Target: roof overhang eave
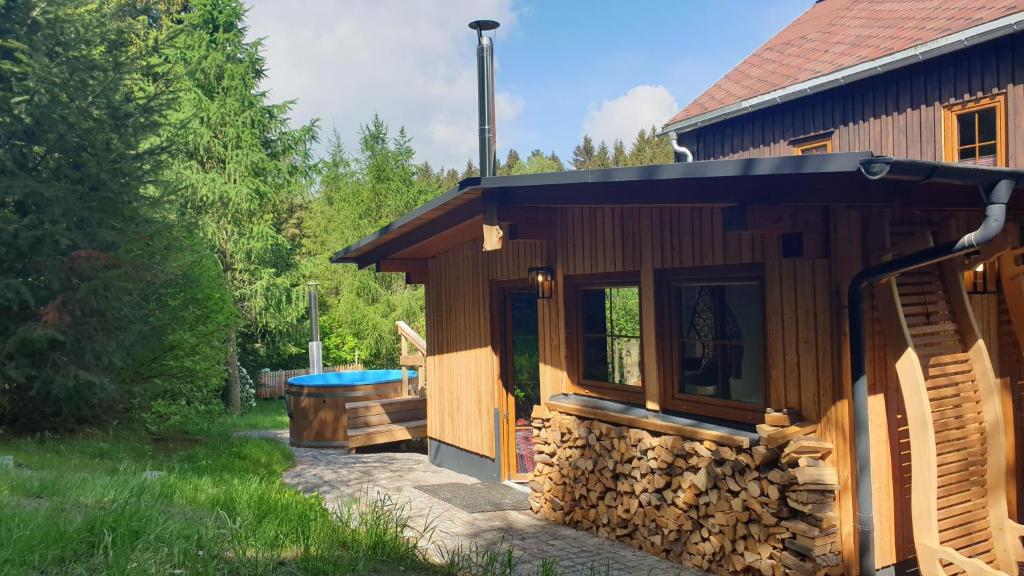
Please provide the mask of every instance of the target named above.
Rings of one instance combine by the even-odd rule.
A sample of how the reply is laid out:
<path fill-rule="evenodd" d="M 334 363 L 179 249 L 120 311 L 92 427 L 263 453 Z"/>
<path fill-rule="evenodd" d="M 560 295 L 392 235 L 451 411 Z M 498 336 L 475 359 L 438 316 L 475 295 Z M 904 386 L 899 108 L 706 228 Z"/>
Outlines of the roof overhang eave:
<path fill-rule="evenodd" d="M 384 261 L 405 249 L 445 233 L 454 226 L 482 213 L 485 193 L 501 205 L 548 206 L 607 204 L 594 198 L 594 190 L 604 190 L 607 197 L 623 205 L 716 204 L 750 201 L 745 195 L 727 199 L 700 182 L 725 182 L 732 186 L 767 178 L 845 178 L 877 171 L 879 179 L 892 183 L 901 181 L 911 185 L 925 183 L 980 187 L 1005 179 L 1022 182 L 1024 171 L 1007 168 L 983 167 L 875 156 L 868 152 L 845 152 L 820 155 L 751 158 L 540 174 L 473 179 L 399 219 L 383 229 L 336 253 L 330 260 L 335 263 L 352 263 L 362 268 Z M 611 197 L 616 192 L 610 186 L 647 186 L 648 196 Z M 869 204 L 883 198 L 887 203 L 889 191 L 879 188 L 874 195 L 858 197 L 857 202 Z M 687 181 L 696 184 L 682 197 L 676 184 Z M 815 204 L 828 205 L 828 198 L 821 198 L 815 193 Z M 778 199 L 773 192 L 776 201 L 805 202 L 803 198 Z"/>
<path fill-rule="evenodd" d="M 1024 29 L 1024 11 L 1013 14 L 952 34 L 887 55 L 761 95 L 757 96 L 707 112 L 664 125 L 658 133 L 663 135 L 673 131 L 680 133 L 691 131 L 757 110 L 766 108 L 809 95 L 821 92 L 859 80 L 940 56 L 963 48 L 1015 33 Z"/>

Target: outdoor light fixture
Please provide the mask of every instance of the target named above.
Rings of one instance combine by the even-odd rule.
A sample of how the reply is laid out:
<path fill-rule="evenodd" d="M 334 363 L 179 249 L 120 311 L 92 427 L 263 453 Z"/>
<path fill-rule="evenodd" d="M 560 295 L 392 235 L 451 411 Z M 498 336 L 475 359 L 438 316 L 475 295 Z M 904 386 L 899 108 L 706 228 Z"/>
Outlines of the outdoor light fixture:
<path fill-rule="evenodd" d="M 528 271 L 530 286 L 536 289 L 536 299 L 549 299 L 553 297 L 554 285 L 554 269 L 550 267 L 530 267 Z"/>

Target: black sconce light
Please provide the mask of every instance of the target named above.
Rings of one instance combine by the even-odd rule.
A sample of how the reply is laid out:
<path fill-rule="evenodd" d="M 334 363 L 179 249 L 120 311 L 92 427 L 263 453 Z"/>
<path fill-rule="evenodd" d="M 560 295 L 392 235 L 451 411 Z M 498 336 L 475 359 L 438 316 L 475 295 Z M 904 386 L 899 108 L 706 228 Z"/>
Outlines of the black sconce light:
<path fill-rule="evenodd" d="M 554 269 L 551 267 L 529 267 L 528 273 L 530 284 L 535 290 L 537 299 L 549 299 L 553 297 L 554 285 Z"/>

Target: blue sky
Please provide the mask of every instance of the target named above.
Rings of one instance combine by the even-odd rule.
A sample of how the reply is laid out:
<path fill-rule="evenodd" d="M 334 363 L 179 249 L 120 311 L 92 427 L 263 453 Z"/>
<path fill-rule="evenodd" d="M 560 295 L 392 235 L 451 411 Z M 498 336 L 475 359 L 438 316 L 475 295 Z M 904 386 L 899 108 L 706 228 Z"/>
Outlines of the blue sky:
<path fill-rule="evenodd" d="M 812 4 L 813 0 L 751 0 L 619 2 L 476 0 L 249 0 L 251 35 L 265 37 L 269 72 L 265 85 L 275 100 L 296 99 L 295 121 L 319 118 L 325 131 L 337 129 L 347 147 L 354 148 L 359 126 L 377 112 L 395 129 L 403 124 L 412 136 L 420 159 L 436 165 L 462 166 L 468 158 L 476 158 L 475 36 L 465 23 L 476 18 L 495 18 L 503 23 L 496 36 L 499 154 L 514 146 L 522 155 L 535 148 L 554 151 L 567 160 L 585 130 L 602 138 L 630 138 L 642 125 L 660 124 Z"/>

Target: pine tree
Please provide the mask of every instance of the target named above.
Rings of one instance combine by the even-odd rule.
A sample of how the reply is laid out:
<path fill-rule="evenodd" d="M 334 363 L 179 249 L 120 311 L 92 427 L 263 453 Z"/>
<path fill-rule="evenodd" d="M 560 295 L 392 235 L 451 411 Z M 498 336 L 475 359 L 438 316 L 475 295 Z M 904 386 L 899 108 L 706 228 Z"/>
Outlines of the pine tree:
<path fill-rule="evenodd" d="M 612 161 L 608 147 L 606 143 L 603 140 L 598 147 L 592 163 L 592 168 L 608 168 L 612 166 Z"/>
<path fill-rule="evenodd" d="M 504 167 L 506 172 L 510 174 L 515 173 L 515 171 L 522 162 L 519 153 L 514 149 L 510 149 L 506 157 Z"/>
<path fill-rule="evenodd" d="M 156 65 L 155 49 L 159 18 L 146 3 L 112 0 L 103 2 L 19 0 L 0 4 L 0 391 L 0 426 L 27 429 L 66 429 L 149 414 L 156 403 L 172 398 L 189 404 L 194 414 L 205 401 L 217 401 L 210 389 L 222 383 L 223 357 L 213 352 L 221 348 L 230 313 L 215 263 L 184 226 L 176 226 L 156 188 L 166 152 L 157 137 L 174 87 Z"/>
<path fill-rule="evenodd" d="M 592 138 L 588 135 L 584 135 L 582 143 L 577 145 L 573 151 L 572 162 L 574 169 L 579 170 L 584 170 L 594 167 L 594 162 L 596 153 Z"/>
<path fill-rule="evenodd" d="M 280 324 L 294 321 L 286 313 L 292 291 L 283 272 L 291 265 L 293 247 L 282 230 L 308 186 L 311 145 L 317 135 L 314 123 L 292 130 L 287 121 L 291 103 L 271 104 L 259 85 L 267 70 L 259 41 L 247 41 L 244 20 L 246 10 L 241 0 L 194 0 L 173 19 L 178 23 L 163 54 L 167 64 L 177 77 L 180 89 L 170 116 L 171 124 L 162 137 L 175 146 L 174 159 L 165 177 L 176 186 L 182 217 L 199 231 L 215 253 L 242 322 L 231 329 L 226 347 L 229 372 L 229 407 L 237 413 L 240 407 L 238 372 L 238 330 L 258 335 Z"/>
<path fill-rule="evenodd" d="M 613 144 L 612 163 L 612 167 L 622 167 L 628 165 L 628 156 L 623 141 L 619 139 L 616 139 Z"/>
<path fill-rule="evenodd" d="M 436 171 L 433 180 L 423 177 L 415 164 L 409 138 L 403 129 L 393 138 L 382 119 L 376 116 L 361 129 L 359 148 L 352 158 L 348 155 L 335 134 L 328 142 L 328 155 L 322 165 L 319 190 L 303 215 L 303 275 L 321 281 L 321 315 L 325 362 L 346 363 L 354 361 L 357 350 L 364 365 L 375 367 L 394 366 L 400 346 L 393 326 L 396 320 L 408 321 L 414 328 L 423 329 L 423 291 L 420 287 L 406 285 L 401 274 L 386 274 L 329 264 L 328 255 L 374 231 L 441 193 L 447 180 L 453 185 L 460 174 L 449 168 L 440 179 Z"/>
<path fill-rule="evenodd" d="M 556 153 L 553 150 L 548 157 L 548 161 L 556 167 L 554 171 L 560 172 L 566 170 L 566 169 L 564 164 Z"/>
<path fill-rule="evenodd" d="M 632 166 L 638 166 L 673 163 L 674 159 L 671 147 L 665 139 L 657 136 L 655 127 L 648 129 L 641 129 L 631 147 L 628 156 L 628 164 Z"/>

